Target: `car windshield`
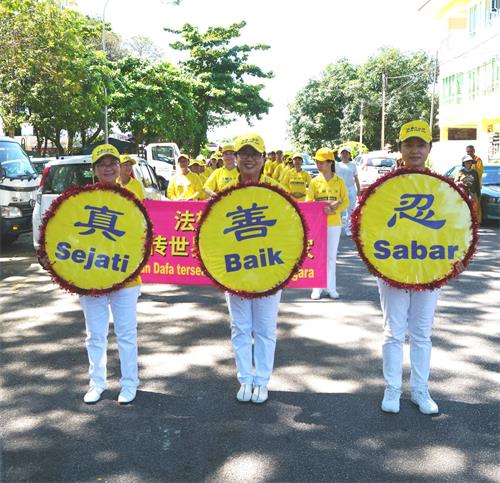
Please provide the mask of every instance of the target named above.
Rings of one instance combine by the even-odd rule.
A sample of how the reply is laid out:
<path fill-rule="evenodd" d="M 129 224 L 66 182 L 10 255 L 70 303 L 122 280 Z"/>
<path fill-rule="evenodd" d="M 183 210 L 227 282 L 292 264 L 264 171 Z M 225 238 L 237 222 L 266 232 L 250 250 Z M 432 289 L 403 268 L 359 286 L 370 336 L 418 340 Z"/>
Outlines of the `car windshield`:
<path fill-rule="evenodd" d="M 500 185 L 500 165 L 498 166 L 486 166 L 483 173 L 482 180 L 482 184 L 485 185 Z"/>
<path fill-rule="evenodd" d="M 27 179 L 36 178 L 38 175 L 26 154 L 24 152 L 19 144 L 15 142 L 6 141 L 0 141 L 0 164 L 5 173 L 5 177 L 12 179 Z"/>
<path fill-rule="evenodd" d="M 316 166 L 315 160 L 314 162 L 309 155 L 305 154 L 303 154 L 303 164 L 305 165 L 309 165 Z"/>
<path fill-rule="evenodd" d="M 152 159 L 162 161 L 174 163 L 175 159 L 174 149 L 170 146 L 153 146 L 152 149 Z"/>
<path fill-rule="evenodd" d="M 367 161 L 367 166 L 380 167 L 392 167 L 395 163 L 394 159 L 390 158 L 369 158 Z"/>
<path fill-rule="evenodd" d="M 72 186 L 90 184 L 95 181 L 94 174 L 91 168 L 90 164 L 68 164 L 66 165 L 55 165 L 50 167 L 47 177 L 43 186 L 42 191 L 45 194 L 60 194 L 68 188 Z"/>

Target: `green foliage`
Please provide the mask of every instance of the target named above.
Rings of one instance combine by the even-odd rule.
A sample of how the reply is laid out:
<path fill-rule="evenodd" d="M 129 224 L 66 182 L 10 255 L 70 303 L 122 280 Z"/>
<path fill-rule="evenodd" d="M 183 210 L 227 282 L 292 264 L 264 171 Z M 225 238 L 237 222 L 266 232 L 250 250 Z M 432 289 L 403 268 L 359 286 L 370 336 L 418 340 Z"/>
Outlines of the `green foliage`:
<path fill-rule="evenodd" d="M 297 96 L 290 108 L 289 131 L 295 144 L 305 150 L 315 150 L 320 146 L 342 142 L 346 140 L 359 138 L 361 104 L 363 104 L 364 123 L 363 128 L 363 141 L 371 149 L 380 149 L 382 89 L 382 73 L 388 77 L 386 100 L 385 141 L 396 143 L 400 127 L 403 123 L 413 119 L 428 119 L 430 112 L 430 95 L 429 88 L 432 82 L 433 60 L 429 55 L 421 51 L 405 53 L 393 48 L 385 48 L 361 65 L 356 66 L 344 59 L 327 67 L 319 80 L 311 80 Z"/>
<path fill-rule="evenodd" d="M 198 114 L 197 129 L 192 149 L 196 155 L 207 139 L 207 130 L 213 127 L 227 125 L 237 116 L 244 116 L 249 122 L 253 118 L 260 119 L 262 114 L 267 113 L 272 104 L 260 96 L 264 84 L 247 82 L 251 78 L 263 79 L 272 77 L 272 73 L 264 71 L 256 65 L 248 62 L 252 51 L 269 49 L 267 45 L 233 45 L 232 40 L 240 36 L 246 22 L 239 22 L 226 27 L 210 27 L 204 34 L 194 25 L 186 24 L 180 30 L 164 29 L 179 36 L 183 39 L 170 44 L 173 49 L 189 52 L 189 57 L 181 63 L 181 68 L 193 83 L 193 103 Z"/>
<path fill-rule="evenodd" d="M 181 145 L 185 145 L 193 138 L 196 119 L 196 113 L 191 100 L 192 85 L 183 77 L 177 68 L 168 63 L 153 64 L 148 61 L 130 57 L 120 62 L 117 67 L 115 86 L 115 90 L 112 96 L 112 106 L 111 115 L 122 131 L 130 131 L 137 143 L 149 142 L 167 139 Z"/>
<path fill-rule="evenodd" d="M 31 122 L 38 136 L 51 139 L 62 153 L 63 149 L 60 142 L 61 130 L 67 130 L 70 148 L 76 132 L 94 127 L 98 124 L 104 102 L 103 87 L 109 70 L 109 66 L 102 52 L 97 52 L 90 47 L 100 35 L 96 24 L 89 23 L 88 18 L 73 10 L 60 8 L 58 3 L 48 0 L 4 0 L 0 10 L 0 94 L 1 115 L 7 126 L 11 128 L 22 122 Z"/>

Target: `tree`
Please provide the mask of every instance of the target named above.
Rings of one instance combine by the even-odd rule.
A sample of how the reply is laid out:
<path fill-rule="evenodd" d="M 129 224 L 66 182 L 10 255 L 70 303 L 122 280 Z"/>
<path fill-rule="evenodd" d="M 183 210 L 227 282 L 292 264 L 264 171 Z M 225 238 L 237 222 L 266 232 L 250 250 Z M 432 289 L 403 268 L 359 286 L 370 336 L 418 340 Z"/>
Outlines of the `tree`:
<path fill-rule="evenodd" d="M 61 134 L 64 129 L 68 134 L 68 142 L 70 150 L 76 134 L 92 128 L 99 130 L 104 102 L 103 86 L 110 74 L 109 65 L 103 54 L 91 47 L 101 35 L 97 25 L 78 12 L 70 9 L 62 9 L 56 2 L 49 0 L 3 0 L 0 11 L 0 95 L 1 114 L 5 124 L 11 128 L 22 122 L 31 122 L 40 143 L 43 138 L 52 140 L 60 153 L 64 152 L 61 142 Z"/>
<path fill-rule="evenodd" d="M 357 77 L 357 69 L 344 57 L 335 64 L 328 65 L 319 80 L 311 80 L 303 90 L 299 92 L 290 106 L 289 135 L 298 149 L 312 152 L 325 145 L 333 145 L 340 141 L 341 124 L 344 114 L 344 110 L 350 101 L 345 87 Z"/>
<path fill-rule="evenodd" d="M 135 142 L 140 143 L 163 139 L 174 141 L 181 146 L 190 142 L 194 135 L 196 114 L 191 97 L 192 84 L 183 77 L 179 69 L 166 62 L 158 64 L 132 57 L 120 61 L 115 77 L 115 89 L 111 98 L 111 115 L 122 131 L 130 131 L 134 137 Z"/>
<path fill-rule="evenodd" d="M 182 70 L 193 80 L 193 103 L 197 113 L 197 127 L 193 143 L 193 152 L 198 155 L 201 146 L 207 141 L 207 129 L 218 126 L 227 125 L 237 116 L 244 116 L 249 123 L 254 118 L 260 119 L 261 115 L 267 113 L 272 104 L 260 96 L 264 85 L 259 83 L 248 83 L 249 79 L 264 79 L 272 77 L 272 72 L 265 72 L 258 66 L 248 62 L 250 54 L 257 50 L 267 50 L 270 46 L 262 45 L 234 45 L 231 41 L 241 35 L 241 29 L 246 25 L 245 21 L 231 25 L 227 28 L 221 27 L 209 27 L 205 33 L 200 32 L 198 28 L 186 23 L 181 30 L 164 29 L 183 38 L 169 45 L 176 50 L 189 52 L 189 58 L 181 63 Z"/>
<path fill-rule="evenodd" d="M 364 122 L 363 127 L 363 141 L 370 149 L 380 149 L 381 130 L 382 74 L 388 78 L 386 95 L 385 140 L 395 143 L 397 139 L 400 126 L 411 119 L 428 119 L 430 111 L 430 86 L 432 82 L 433 66 L 433 59 L 424 52 L 402 52 L 394 48 L 385 48 L 359 66 L 354 66 L 344 59 L 327 67 L 319 80 L 311 81 L 297 96 L 290 109 L 289 129 L 292 140 L 299 146 L 308 149 L 315 149 L 321 145 L 359 139 L 361 105 L 363 105 Z"/>
<path fill-rule="evenodd" d="M 162 52 L 154 43 L 150 38 L 146 36 L 139 35 L 131 38 L 125 42 L 125 46 L 128 51 L 131 55 L 143 60 L 148 60 L 154 62 L 160 61 L 163 56 Z"/>

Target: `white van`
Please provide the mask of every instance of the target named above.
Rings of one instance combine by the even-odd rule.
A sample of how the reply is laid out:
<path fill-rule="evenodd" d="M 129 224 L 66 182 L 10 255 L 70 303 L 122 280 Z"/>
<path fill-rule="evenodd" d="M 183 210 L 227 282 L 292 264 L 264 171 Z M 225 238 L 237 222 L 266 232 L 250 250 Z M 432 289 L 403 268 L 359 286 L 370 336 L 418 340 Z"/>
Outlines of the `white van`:
<path fill-rule="evenodd" d="M 17 141 L 8 137 L 0 137 L 0 199 L 1 245 L 5 246 L 12 243 L 23 233 L 32 232 L 32 214 L 40 177 L 26 154 Z"/>
<path fill-rule="evenodd" d="M 155 169 L 157 176 L 161 177 L 165 180 L 169 182 L 175 173 L 176 163 L 180 153 L 180 151 L 176 143 L 152 143 L 147 145 L 143 148 L 144 152 L 138 154 L 144 156 L 149 165 Z"/>

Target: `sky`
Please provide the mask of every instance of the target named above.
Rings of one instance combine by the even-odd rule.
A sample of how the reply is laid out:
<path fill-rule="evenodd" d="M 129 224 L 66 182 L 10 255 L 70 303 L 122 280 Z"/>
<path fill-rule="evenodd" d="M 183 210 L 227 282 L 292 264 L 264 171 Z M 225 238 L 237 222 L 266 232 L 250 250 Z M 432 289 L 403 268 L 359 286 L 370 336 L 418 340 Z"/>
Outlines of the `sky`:
<path fill-rule="evenodd" d="M 175 36 L 164 31 L 164 27 L 179 28 L 185 23 L 190 23 L 204 30 L 209 26 L 226 25 L 243 20 L 247 22 L 237 43 L 262 43 L 270 45 L 270 50 L 252 53 L 249 61 L 275 73 L 274 79 L 264 80 L 266 86 L 261 95 L 274 104 L 267 115 L 249 127 L 243 118 L 209 134 L 209 140 L 214 141 L 248 132 L 256 132 L 265 137 L 267 148 L 292 147 L 287 137 L 288 105 L 311 78 L 318 78 L 326 66 L 342 57 L 347 57 L 351 62 L 360 63 L 383 47 L 395 47 L 405 50 L 425 50 L 434 54 L 438 46 L 438 39 L 434 37 L 436 29 L 430 28 L 426 16 L 418 11 L 424 0 L 184 0 L 177 6 L 166 0 L 76 0 L 76 8 L 87 14 L 102 17 L 105 6 L 105 19 L 124 40 L 137 35 L 149 36 L 165 53 L 165 59 L 175 64 L 181 59 L 180 53 L 171 49 L 168 44 L 175 40 Z"/>

